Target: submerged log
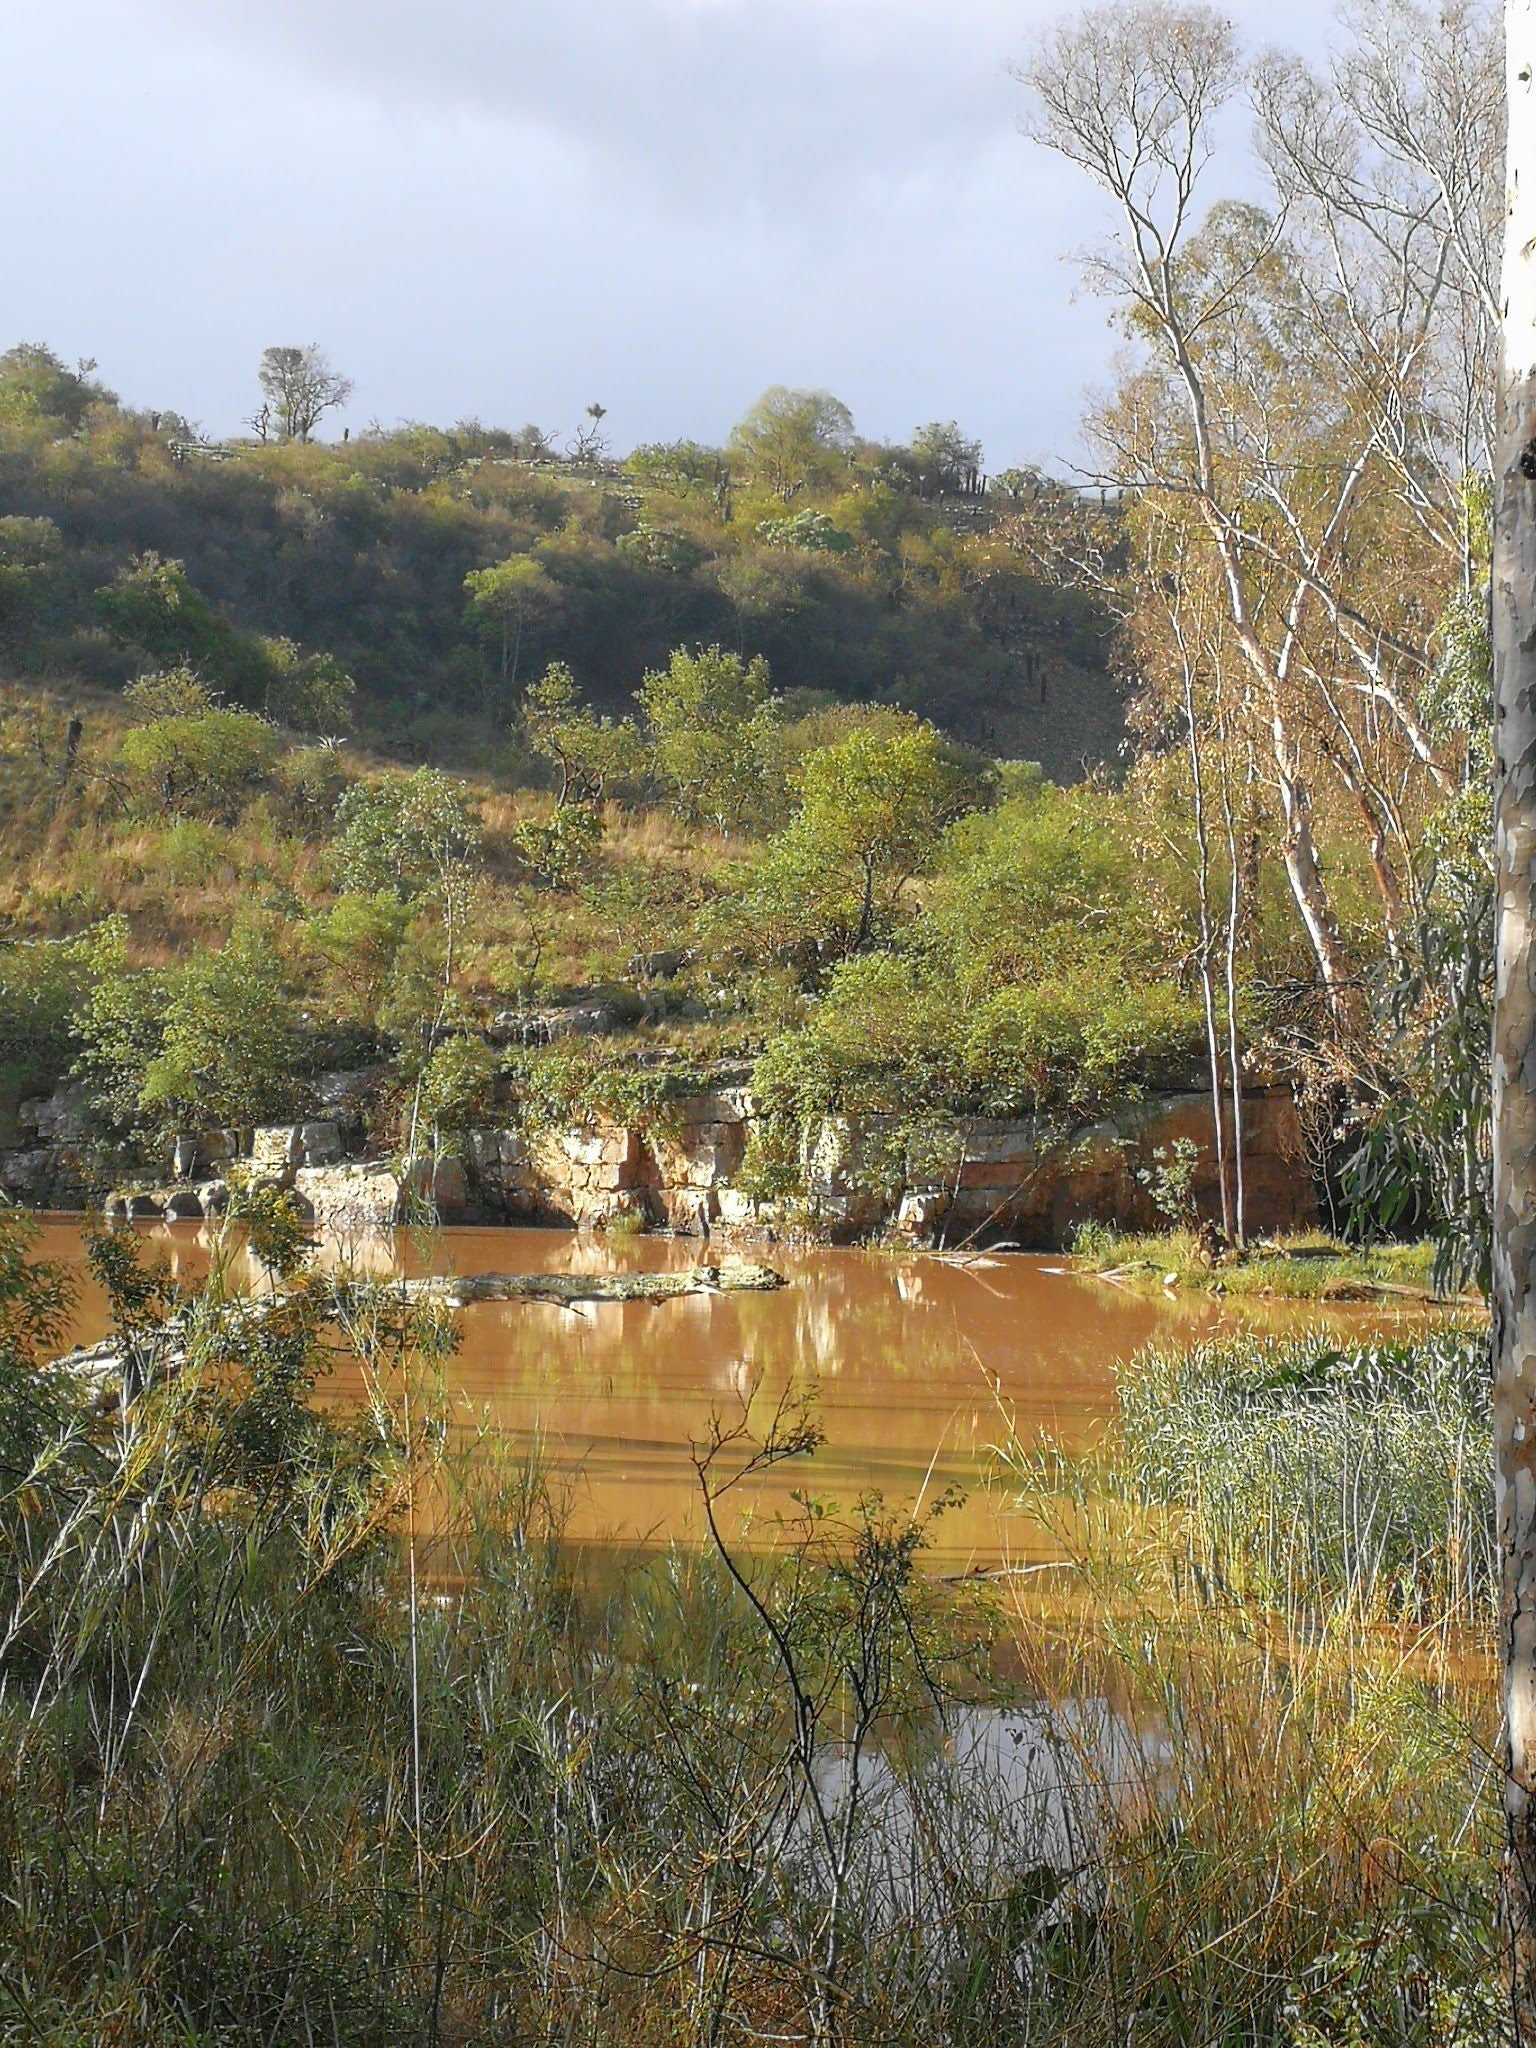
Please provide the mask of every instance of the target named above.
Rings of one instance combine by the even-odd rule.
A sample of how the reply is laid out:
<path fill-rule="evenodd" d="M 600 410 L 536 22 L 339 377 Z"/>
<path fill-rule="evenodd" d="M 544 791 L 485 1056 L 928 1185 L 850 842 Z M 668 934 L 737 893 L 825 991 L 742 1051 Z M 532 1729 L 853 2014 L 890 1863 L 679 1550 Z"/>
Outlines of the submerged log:
<path fill-rule="evenodd" d="M 477 1303 L 514 1300 L 544 1301 L 569 1307 L 598 1302 L 660 1301 L 693 1294 L 773 1291 L 786 1284 L 781 1273 L 751 1260 L 728 1258 L 719 1263 L 672 1271 L 624 1272 L 606 1275 L 546 1273 L 527 1275 L 493 1273 L 433 1276 L 392 1282 L 392 1289 L 412 1299 L 438 1299 L 455 1308 Z"/>
<path fill-rule="evenodd" d="M 431 1275 L 371 1283 L 339 1281 L 330 1295 L 338 1318 L 369 1299 L 440 1303 L 451 1310 L 488 1302 L 513 1301 L 541 1302 L 573 1309 L 604 1302 L 659 1302 L 692 1295 L 775 1291 L 786 1284 L 783 1274 L 749 1259 L 724 1258 L 718 1263 L 668 1271 L 633 1271 L 608 1274 L 570 1273 Z M 162 1377 L 184 1363 L 188 1332 L 180 1312 L 142 1341 L 137 1356 L 117 1336 L 76 1348 L 53 1362 L 55 1367 L 98 1385 L 120 1382 L 131 1399 L 149 1377 Z M 259 1323 L 286 1304 L 286 1293 L 236 1297 L 228 1306 L 245 1324 Z"/>

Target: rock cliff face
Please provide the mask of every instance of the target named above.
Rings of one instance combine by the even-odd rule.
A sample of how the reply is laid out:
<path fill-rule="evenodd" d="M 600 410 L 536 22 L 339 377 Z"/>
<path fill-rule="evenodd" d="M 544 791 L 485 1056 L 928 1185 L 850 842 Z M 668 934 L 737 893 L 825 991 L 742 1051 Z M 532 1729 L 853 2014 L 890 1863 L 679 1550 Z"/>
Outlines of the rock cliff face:
<path fill-rule="evenodd" d="M 50 1096 L 22 1100 L 15 1111 L 13 1145 L 0 1151 L 0 1196 L 19 1205 L 40 1208 L 74 1208 L 86 1205 L 93 1190 L 93 1176 L 86 1149 L 89 1118 L 83 1089 L 67 1083 Z"/>
<path fill-rule="evenodd" d="M 1160 1220 L 1151 1196 L 1138 1177 L 1183 1140 L 1197 1148 L 1191 1192 L 1202 1216 L 1221 1217 L 1210 1098 L 1192 1093 L 1155 1096 L 1127 1104 L 1097 1121 L 1071 1126 L 1059 1118 L 958 1120 L 938 1133 L 923 1133 L 920 1158 L 888 1122 L 830 1119 L 807 1137 L 803 1169 L 808 1201 L 825 1228 L 861 1231 L 892 1221 L 916 1234 L 995 1232 L 1037 1248 L 1061 1248 L 1078 1225 L 1095 1219 L 1128 1229 L 1155 1228 Z M 1269 1231 L 1310 1226 L 1317 1222 L 1317 1194 L 1307 1165 L 1294 1101 L 1287 1091 L 1248 1095 L 1244 1104 L 1246 1209 L 1249 1228 Z"/>
<path fill-rule="evenodd" d="M 651 1129 L 601 1122 L 527 1135 L 514 1129 L 471 1132 L 462 1161 L 422 1162 L 406 1173 L 354 1166 L 298 1171 L 294 1183 L 319 1220 L 361 1222 L 407 1213 L 412 1196 L 429 1194 L 444 1221 L 496 1219 L 600 1227 L 625 1216 L 691 1233 L 796 1222 L 844 1238 L 892 1226 L 918 1237 L 986 1232 L 1045 1249 L 1063 1246 L 1077 1225 L 1093 1218 L 1131 1228 L 1155 1226 L 1157 1211 L 1136 1174 L 1182 1139 L 1199 1148 L 1193 1190 L 1203 1214 L 1219 1214 L 1209 1101 L 1195 1094 L 1149 1098 L 1095 1123 L 1068 1129 L 1049 1119 L 957 1122 L 938 1135 L 925 1132 L 919 1158 L 890 1121 L 832 1119 L 805 1132 L 801 1159 L 805 1193 L 791 1202 L 757 1204 L 736 1185 L 752 1124 L 752 1103 L 747 1090 L 731 1089 L 680 1100 L 665 1125 Z M 1249 1227 L 1273 1231 L 1316 1223 L 1316 1201 L 1293 1101 L 1279 1091 L 1251 1096 L 1246 1104 Z"/>
<path fill-rule="evenodd" d="M 915 1238 L 991 1235 L 1046 1249 L 1064 1246 L 1076 1225 L 1095 1218 L 1127 1228 L 1153 1227 L 1158 1215 L 1139 1176 L 1182 1140 L 1197 1151 L 1193 1192 L 1203 1214 L 1219 1214 L 1210 1101 L 1194 1093 L 1152 1096 L 1073 1128 L 1059 1118 L 952 1121 L 914 1133 L 891 1119 L 826 1119 L 801 1134 L 800 1194 L 760 1205 L 739 1185 L 755 1111 L 748 1088 L 724 1085 L 671 1103 L 666 1117 L 644 1127 L 601 1121 L 535 1131 L 487 1128 L 469 1132 L 460 1155 L 400 1161 L 358 1158 L 362 1128 L 337 1119 L 235 1132 L 189 1134 L 178 1142 L 166 1182 L 123 1190 L 109 1198 L 109 1214 L 182 1218 L 219 1213 L 228 1197 L 225 1169 L 238 1159 L 257 1180 L 292 1188 L 315 1221 L 351 1229 L 377 1228 L 431 1211 L 445 1222 L 518 1221 L 599 1227 L 627 1218 L 690 1233 L 794 1225 L 846 1238 L 891 1228 Z M 1316 1223 L 1316 1195 L 1292 1098 L 1276 1091 L 1251 1094 L 1245 1105 L 1248 1220 L 1251 1229 L 1276 1230 Z M 0 1186 L 32 1206 L 82 1206 L 88 1200 L 70 1121 L 80 1105 L 37 1105 L 28 1149 L 0 1155 Z"/>

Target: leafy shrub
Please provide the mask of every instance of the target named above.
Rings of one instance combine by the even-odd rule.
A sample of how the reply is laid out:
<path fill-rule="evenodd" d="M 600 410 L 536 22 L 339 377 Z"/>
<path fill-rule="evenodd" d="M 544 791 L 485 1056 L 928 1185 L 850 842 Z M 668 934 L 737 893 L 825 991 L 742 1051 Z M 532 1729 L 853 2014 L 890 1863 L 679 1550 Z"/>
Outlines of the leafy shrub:
<path fill-rule="evenodd" d="M 346 1009 L 367 1018 L 376 1015 L 413 914 L 412 907 L 392 891 L 384 888 L 372 894 L 342 893 L 323 911 L 307 919 L 302 929 L 303 940 L 323 958 Z"/>
<path fill-rule="evenodd" d="M 1001 1114 L 1050 1106 L 1080 1107 L 1135 1088 L 1181 1082 L 1198 1058 L 1203 1024 L 1196 999 L 1166 981 L 1114 981 L 1107 963 L 1070 970 L 1030 984 L 1003 988 L 975 1006 L 966 1022 L 964 1075 L 972 1094 Z"/>
<path fill-rule="evenodd" d="M 265 720 L 250 712 L 215 706 L 205 710 L 159 717 L 129 731 L 121 742 L 119 757 L 131 780 L 135 799 L 141 810 L 163 809 L 173 814 L 200 813 L 211 817 L 234 818 L 245 800 L 270 772 L 280 750 L 277 735 Z"/>
<path fill-rule="evenodd" d="M 496 1055 L 483 1040 L 462 1033 L 447 1037 L 432 1050 L 422 1070 L 419 1082 L 418 1104 L 420 1117 L 441 1135 L 458 1134 L 493 1115 L 498 1063 Z"/>
<path fill-rule="evenodd" d="M 511 840 L 520 858 L 536 877 L 554 889 L 570 889 L 592 862 L 603 840 L 602 819 L 586 804 L 572 803 L 559 806 L 548 819 L 524 818 L 514 827 Z"/>
<path fill-rule="evenodd" d="M 753 1084 L 767 1109 L 803 1117 L 834 1113 L 901 1113 L 916 1105 L 943 1099 L 953 1091 L 959 1047 L 958 1022 L 946 992 L 925 981 L 911 959 L 881 952 L 844 961 L 834 970 L 824 997 L 803 1026 L 772 1038 L 756 1066 Z"/>
<path fill-rule="evenodd" d="M 204 820 L 190 817 L 179 819 L 160 836 L 157 858 L 159 867 L 169 880 L 180 887 L 193 887 L 209 882 L 221 866 L 232 858 L 228 834 Z"/>
<path fill-rule="evenodd" d="M 410 775 L 356 783 L 347 791 L 337 810 L 336 866 L 345 889 L 365 895 L 391 889 L 404 899 L 421 894 L 470 857 L 479 842 L 478 830 L 470 812 L 464 785 L 433 768 L 423 768 Z"/>
<path fill-rule="evenodd" d="M 76 1054 L 75 1023 L 97 976 L 121 956 L 123 927 L 115 921 L 93 932 L 68 940 L 23 940 L 0 935 L 0 1089 L 18 1096 L 47 1089 L 64 1076 Z"/>
<path fill-rule="evenodd" d="M 570 1042 L 513 1054 L 502 1064 L 517 1119 L 532 1128 L 549 1128 L 598 1118 L 640 1128 L 665 1128 L 675 1117 L 674 1103 L 680 1097 L 698 1092 L 703 1084 L 698 1074 L 686 1065 L 640 1066 L 623 1058 L 596 1054 L 589 1044 Z"/>
<path fill-rule="evenodd" d="M 968 1109 L 1007 1117 L 1055 1107 L 1082 1111 L 1104 1099 L 1179 1076 L 1199 1053 L 1201 1018 L 1194 1000 L 1166 982 L 1110 986 L 1087 968 L 1027 986 L 1006 987 L 981 1002 L 967 1003 L 964 990 L 930 957 L 879 953 L 845 960 L 834 969 L 822 998 L 804 1024 L 771 1039 L 758 1063 L 755 1082 L 766 1100 L 799 1113 L 907 1114 L 921 1109 Z"/>
<path fill-rule="evenodd" d="M 844 553 L 852 546 L 852 536 L 839 528 L 827 514 L 815 509 L 805 509 L 786 518 L 762 522 L 756 527 L 757 535 L 767 546 L 795 549 L 811 552 Z"/>
<path fill-rule="evenodd" d="M 693 651 L 678 649 L 665 669 L 648 673 L 637 696 L 645 715 L 655 769 L 680 816 L 732 830 L 762 812 L 763 797 L 762 738 L 776 721 L 768 665 L 761 658 L 747 661 L 717 645 Z"/>
<path fill-rule="evenodd" d="M 99 1098 L 128 1130 L 144 1137 L 160 1139 L 189 1124 L 202 1127 L 246 1126 L 274 1119 L 296 1108 L 301 1091 L 299 1028 L 286 974 L 265 937 L 250 927 L 240 927 L 222 948 L 200 950 L 172 969 L 107 972 L 94 985 L 78 1027 L 85 1046 L 81 1067 Z"/>
<path fill-rule="evenodd" d="M 706 551 L 691 537 L 674 529 L 641 521 L 633 532 L 619 537 L 615 543 L 618 552 L 641 562 L 654 573 L 672 576 L 686 575 L 699 567 L 706 558 Z"/>

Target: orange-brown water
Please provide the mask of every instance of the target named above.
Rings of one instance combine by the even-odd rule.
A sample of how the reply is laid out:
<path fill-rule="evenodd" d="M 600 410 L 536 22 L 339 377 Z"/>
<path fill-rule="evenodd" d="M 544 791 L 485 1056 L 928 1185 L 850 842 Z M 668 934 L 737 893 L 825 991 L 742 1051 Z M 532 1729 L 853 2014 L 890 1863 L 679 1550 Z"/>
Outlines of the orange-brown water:
<path fill-rule="evenodd" d="M 826 1441 L 812 1462 L 781 1466 L 755 1495 L 758 1517 L 789 1506 L 793 1488 L 849 1504 L 870 1488 L 904 1505 L 959 1485 L 967 1499 L 936 1527 L 930 1561 L 944 1571 L 1043 1555 L 1045 1534 L 986 1481 L 1008 1417 L 1027 1442 L 1042 1433 L 1080 1448 L 1113 1408 L 1113 1364 L 1154 1339 L 1191 1340 L 1236 1317 L 1211 1300 L 1155 1298 L 1068 1274 L 1053 1259 L 1006 1253 L 965 1268 L 922 1253 L 821 1249 L 764 1253 L 791 1283 L 777 1293 L 708 1295 L 571 1310 L 529 1302 L 478 1305 L 461 1312 L 462 1341 L 446 1372 L 457 1422 L 507 1433 L 515 1448 L 535 1447 L 568 1496 L 573 1537 L 640 1545 L 699 1534 L 698 1489 L 689 1447 L 706 1436 L 713 1416 L 764 1425 L 786 1388 L 813 1396 Z M 703 1255 L 700 1245 L 647 1237 L 618 1242 L 538 1229 L 455 1228 L 419 1240 L 407 1233 L 322 1248 L 322 1256 L 373 1271 L 607 1271 L 691 1266 Z M 81 1228 L 75 1221 L 45 1221 L 36 1255 L 70 1263 L 81 1275 L 75 1334 L 87 1342 L 106 1332 L 106 1304 L 81 1267 Z M 143 1235 L 188 1283 L 206 1270 L 209 1243 L 202 1225 L 151 1227 Z M 321 1388 L 325 1399 L 345 1403 L 362 1398 L 361 1377 L 339 1372 Z"/>

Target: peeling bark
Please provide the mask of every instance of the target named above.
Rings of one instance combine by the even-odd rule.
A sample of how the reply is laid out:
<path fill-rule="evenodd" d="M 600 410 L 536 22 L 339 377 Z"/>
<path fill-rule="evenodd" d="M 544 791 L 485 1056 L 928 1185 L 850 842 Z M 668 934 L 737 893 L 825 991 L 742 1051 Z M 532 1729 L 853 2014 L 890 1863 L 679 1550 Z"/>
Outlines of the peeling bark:
<path fill-rule="evenodd" d="M 1500 438 L 1495 468 L 1493 615 L 1495 710 L 1496 995 L 1493 1050 L 1493 1365 L 1497 1514 L 1502 1559 L 1501 1648 L 1506 1750 L 1504 1784 L 1506 1836 L 1503 1894 L 1514 2033 L 1522 2048 L 1536 2048 L 1536 954 L 1536 472 L 1536 0 L 1506 0 L 1508 123 Z"/>

